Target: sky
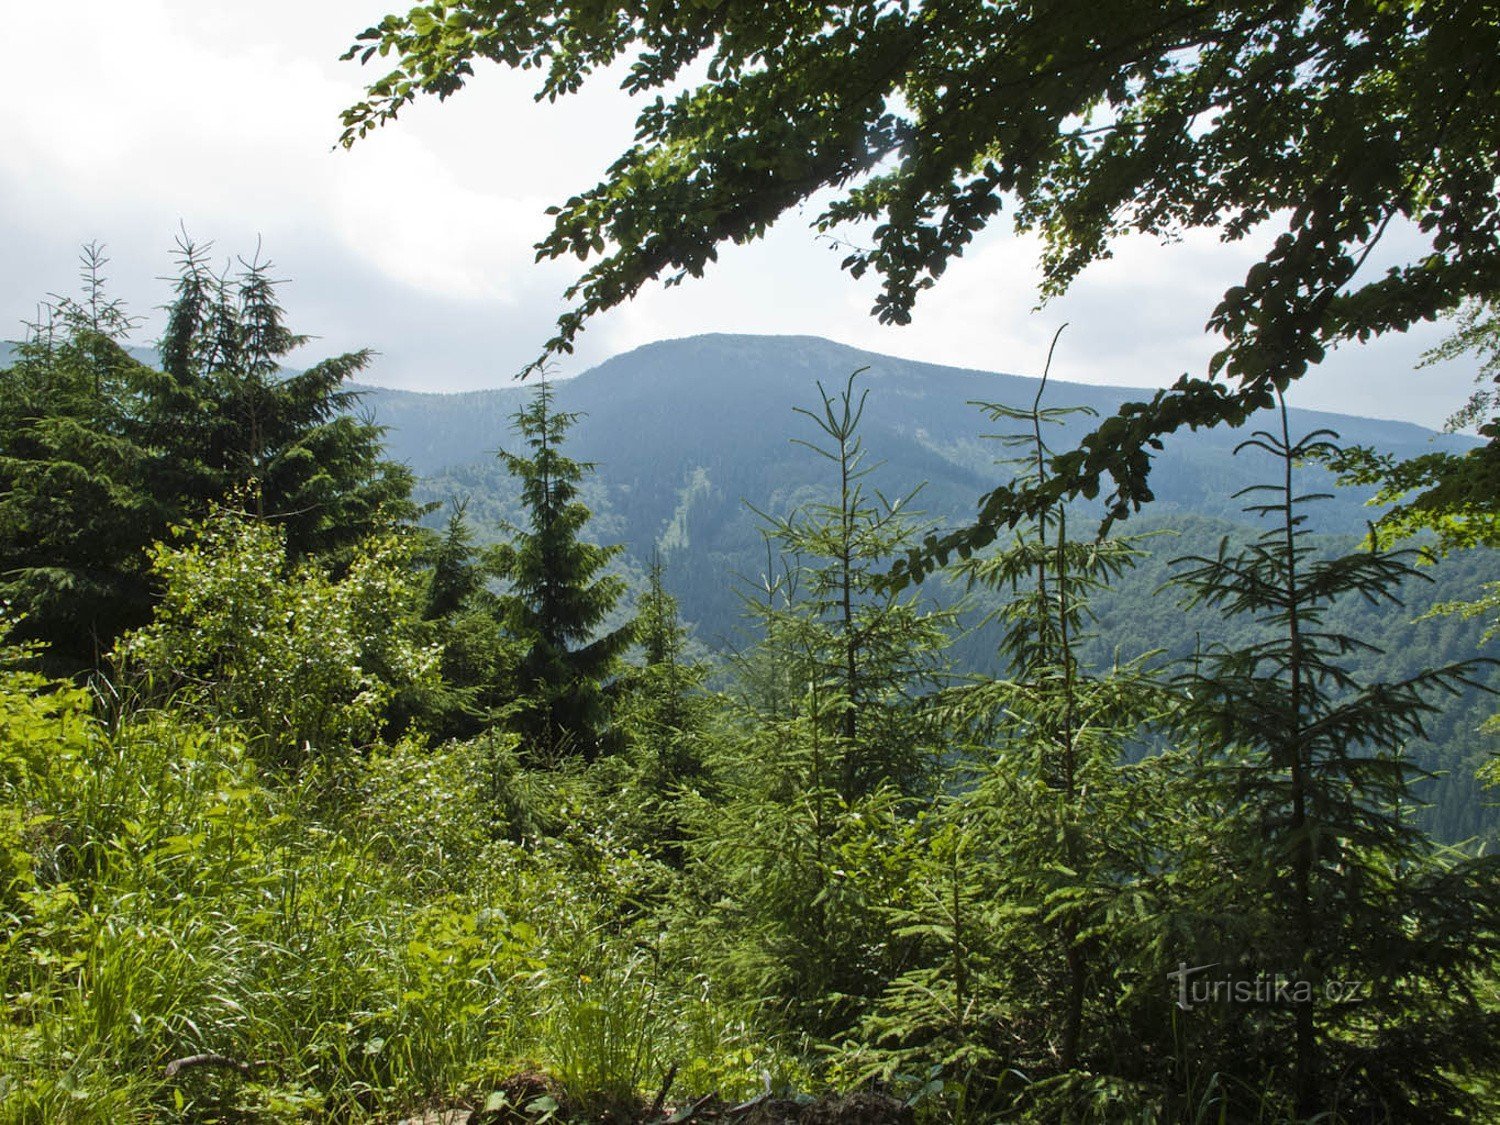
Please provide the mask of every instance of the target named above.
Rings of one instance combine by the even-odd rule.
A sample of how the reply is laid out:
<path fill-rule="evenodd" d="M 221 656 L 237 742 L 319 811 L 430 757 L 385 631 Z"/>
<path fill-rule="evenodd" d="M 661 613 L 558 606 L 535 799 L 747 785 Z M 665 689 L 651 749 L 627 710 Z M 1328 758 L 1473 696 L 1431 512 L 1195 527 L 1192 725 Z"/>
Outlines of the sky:
<path fill-rule="evenodd" d="M 429 98 L 350 150 L 337 147 L 340 114 L 381 71 L 338 59 L 357 33 L 391 9 L 381 0 L 75 0 L 49 5 L 0 0 L 11 47 L 6 53 L 8 104 L 0 131 L 0 338 L 18 338 L 49 294 L 75 293 L 78 247 L 94 239 L 106 246 L 109 290 L 143 319 L 133 339 L 148 345 L 160 331 L 177 238 L 185 232 L 225 264 L 259 252 L 273 263 L 291 328 L 317 337 L 298 361 L 368 346 L 380 354 L 362 382 L 443 392 L 504 385 L 541 351 L 579 262 L 534 263 L 533 245 L 549 230 L 544 208 L 594 184 L 632 138 L 637 105 L 608 78 L 557 104 L 535 103 L 536 75 L 483 66 L 464 92 L 443 104 Z M 1166 385 L 1183 373 L 1202 374 L 1216 343 L 1202 328 L 1223 289 L 1239 281 L 1257 250 L 1197 232 L 1170 246 L 1135 238 L 1085 273 L 1066 296 L 1037 309 L 1036 244 L 998 227 L 984 234 L 920 302 L 911 326 L 882 326 L 869 314 L 876 288 L 838 270 L 842 253 L 810 232 L 811 205 L 749 247 L 727 247 L 706 278 L 645 291 L 630 304 L 593 321 L 557 374 L 574 375 L 612 356 L 653 341 L 710 332 L 818 335 L 876 352 L 956 366 L 1037 375 L 1054 331 L 1067 322 L 1052 370 L 1056 379 L 1144 387 Z M 1295 390 L 1295 405 L 1439 425 L 1472 391 L 1472 368 L 1460 362 L 1414 373 L 1423 350 L 1443 338 L 1443 325 L 1429 325 L 1400 337 L 1338 351 Z"/>

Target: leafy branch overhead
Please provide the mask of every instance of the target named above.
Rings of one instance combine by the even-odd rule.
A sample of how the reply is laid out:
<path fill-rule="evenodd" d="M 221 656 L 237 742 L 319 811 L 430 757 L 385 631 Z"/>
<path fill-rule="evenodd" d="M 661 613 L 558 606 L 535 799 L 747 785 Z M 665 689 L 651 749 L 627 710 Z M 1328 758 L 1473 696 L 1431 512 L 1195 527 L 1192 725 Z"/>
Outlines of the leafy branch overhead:
<path fill-rule="evenodd" d="M 917 299 L 1008 205 L 1016 228 L 1042 236 L 1044 294 L 1058 294 L 1126 232 L 1171 239 L 1192 228 L 1214 229 L 1227 241 L 1279 230 L 1269 250 L 1213 309 L 1206 326 L 1225 340 L 1204 377 L 1191 376 L 1104 421 L 1076 452 L 1060 456 L 1046 485 L 996 488 L 982 503 L 977 525 L 912 554 L 909 573 L 919 576 L 950 551 L 975 549 L 1064 496 L 1108 494 L 1110 515 L 1120 518 L 1150 499 L 1150 451 L 1177 428 L 1241 423 L 1339 343 L 1395 332 L 1496 292 L 1500 271 L 1496 136 L 1500 136 L 1500 20 L 1483 0 L 1438 3 L 1312 0 L 1227 4 L 1197 0 L 1116 0 L 1094 5 L 862 0 L 837 5 L 796 0 L 636 0 L 630 3 L 467 0 L 424 4 L 364 31 L 346 57 L 394 63 L 343 116 L 346 146 L 390 120 L 421 94 L 455 95 L 483 60 L 540 72 L 539 100 L 565 96 L 608 67 L 641 102 L 636 137 L 598 184 L 560 205 L 538 258 L 579 257 L 586 265 L 544 354 L 569 351 L 590 317 L 627 301 L 651 280 L 701 276 L 724 243 L 753 242 L 780 216 L 815 196 L 827 200 L 812 222 L 817 231 L 872 226 L 871 245 L 843 261 L 854 277 L 873 271 L 883 283 L 873 311 L 883 323 L 907 323 Z M 1378 275 L 1360 269 L 1392 225 L 1422 234 L 1420 249 Z"/>
<path fill-rule="evenodd" d="M 1371 530 L 1376 541 L 1395 541 L 1424 532 L 1433 534 L 1438 551 L 1483 546 L 1500 548 L 1500 305 L 1475 301 L 1461 310 L 1454 334 L 1424 355 L 1424 365 L 1465 358 L 1479 361 L 1476 381 L 1483 386 L 1446 423 L 1449 433 L 1470 427 L 1489 442 L 1459 454 L 1437 451 L 1402 461 L 1367 447 L 1346 448 L 1327 460 L 1340 474 L 1340 484 L 1380 485 L 1371 503 L 1388 506 Z"/>

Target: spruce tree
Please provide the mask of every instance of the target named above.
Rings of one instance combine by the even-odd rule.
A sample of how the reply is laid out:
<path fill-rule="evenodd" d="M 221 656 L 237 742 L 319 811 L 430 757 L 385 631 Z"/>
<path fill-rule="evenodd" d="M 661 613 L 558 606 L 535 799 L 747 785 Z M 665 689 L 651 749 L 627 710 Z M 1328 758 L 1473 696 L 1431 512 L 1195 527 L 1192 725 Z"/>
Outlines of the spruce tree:
<path fill-rule="evenodd" d="M 148 620 L 150 599 L 146 546 L 152 531 L 164 531 L 163 504 L 142 486 L 154 453 L 140 431 L 135 408 L 146 385 L 146 370 L 123 346 L 134 325 L 119 303 L 107 298 L 103 271 L 108 262 L 98 244 L 89 244 L 81 254 L 82 296 L 58 299 L 29 330 L 13 366 L 0 374 L 0 600 L 22 618 L 16 628 L 17 639 L 46 641 L 48 669 L 63 673 L 92 665 L 120 632 Z"/>
<path fill-rule="evenodd" d="M 676 599 L 667 591 L 662 561 L 653 555 L 645 590 L 637 599 L 635 613 L 636 652 L 617 680 L 615 719 L 622 750 L 612 772 L 596 775 L 619 796 L 610 822 L 644 854 L 657 853 L 674 866 L 682 866 L 690 810 L 717 791 L 710 767 L 718 702 L 705 689 L 712 667 L 689 652 L 689 633 L 680 618 Z"/>
<path fill-rule="evenodd" d="M 991 729 L 991 749 L 982 755 L 979 783 L 967 803 L 992 836 L 1004 899 L 1025 903 L 1048 921 L 1041 929 L 1026 927 L 1053 963 L 1045 975 L 1056 983 L 1034 994 L 1046 1022 L 1044 1052 L 1064 1075 L 1081 1067 L 1086 1001 L 1111 1002 L 1099 989 L 1103 943 L 1097 940 L 1111 885 L 1118 880 L 1126 835 L 1113 822 L 1125 783 L 1121 770 L 1126 745 L 1148 718 L 1156 688 L 1135 664 L 1092 672 L 1081 665 L 1079 651 L 1091 620 L 1090 599 L 1133 564 L 1137 553 L 1128 542 L 1116 539 L 1079 540 L 1070 535 L 1067 507 L 1057 502 L 1042 510 L 1030 528 L 1020 529 L 1008 550 L 963 561 L 955 570 L 973 587 L 1008 593 L 1008 600 L 995 616 L 1004 627 L 998 647 L 1004 676 L 951 696 L 958 713 Z M 1022 452 L 1018 481 L 1045 487 L 1053 454 L 1043 430 L 1086 408 L 1043 408 L 1048 373 L 1045 369 L 1030 411 L 982 403 L 990 419 L 1024 422 L 1026 430 L 1001 440 Z M 1035 1057 L 1023 1063 L 1033 1072 L 1043 1069 Z"/>
<path fill-rule="evenodd" d="M 1403 554 L 1375 548 L 1339 557 L 1320 557 L 1307 536 L 1305 507 L 1323 496 L 1298 493 L 1295 468 L 1303 461 L 1331 453 L 1328 430 L 1292 439 L 1283 402 L 1278 427 L 1241 444 L 1273 457 L 1278 480 L 1253 488 L 1250 511 L 1268 522 L 1264 534 L 1243 549 L 1187 559 L 1180 580 L 1196 601 L 1259 624 L 1261 639 L 1237 648 L 1206 650 L 1180 682 L 1182 736 L 1200 747 L 1203 782 L 1219 792 L 1225 812 L 1209 841 L 1219 876 L 1204 888 L 1195 946 L 1180 950 L 1184 966 L 1221 965 L 1217 973 L 1290 982 L 1286 993 L 1266 1005 L 1209 1003 L 1184 1014 L 1180 1029 L 1200 1055 L 1258 1084 L 1251 1104 L 1308 1120 L 1433 1122 L 1476 1119 L 1469 1076 L 1500 1064 L 1500 1015 L 1484 1001 L 1483 978 L 1500 950 L 1500 870 L 1492 857 L 1457 859 L 1440 855 L 1412 823 L 1413 783 L 1422 775 L 1402 751 L 1437 710 L 1435 699 L 1471 686 L 1474 661 L 1429 670 L 1397 682 L 1363 683 L 1348 670 L 1351 657 L 1374 650 L 1366 641 L 1334 631 L 1324 621 L 1339 601 L 1357 597 L 1399 611 L 1400 584 L 1420 577 Z"/>
<path fill-rule="evenodd" d="M 496 571 L 488 553 L 477 546 L 462 503 L 456 503 L 440 536 L 429 537 L 421 564 L 427 578 L 421 616 L 440 651 L 441 684 L 419 697 L 408 693 L 398 698 L 392 710 L 390 734 L 414 725 L 438 740 L 472 738 L 501 721 L 512 699 L 507 679 L 518 658 L 516 641 L 507 635 L 499 617 L 499 598 L 488 586 Z"/>
<path fill-rule="evenodd" d="M 1090 598 L 1133 563 L 1137 551 L 1129 541 L 1073 538 L 1066 508 L 1054 503 L 999 552 L 966 558 L 954 571 L 973 590 L 1005 599 L 986 621 L 1000 624 L 1001 677 L 981 677 L 943 692 L 940 706 L 953 730 L 966 734 L 952 754 L 953 776 L 910 847 L 911 890 L 889 916 L 897 931 L 919 942 L 914 966 L 892 983 L 863 1026 L 852 1064 L 857 1075 L 888 1080 L 940 1067 L 950 1108 L 962 1119 L 1075 1120 L 1087 1115 L 1085 1106 L 1114 1094 L 1122 999 L 1115 977 L 1130 954 L 1121 923 L 1140 907 L 1135 884 L 1147 864 L 1155 815 L 1140 797 L 1125 755 L 1161 705 L 1163 693 L 1139 660 L 1100 669 L 1086 667 L 1079 654 L 1091 623 Z M 1030 409 L 979 403 L 991 420 L 1024 424 L 1022 431 L 1000 437 L 1023 484 L 1046 485 L 1052 453 L 1044 433 L 1079 408 L 1045 408 L 1046 370 Z"/>
<path fill-rule="evenodd" d="M 382 526 L 387 517 L 412 517 L 410 470 L 382 458 L 382 428 L 354 413 L 359 394 L 344 385 L 367 366 L 374 355 L 368 348 L 323 360 L 302 371 L 287 371 L 282 362 L 310 339 L 287 328 L 271 274 L 272 266 L 257 255 L 233 277 L 210 271 L 206 247 L 184 240 L 178 245 L 179 276 L 160 350 L 162 372 L 145 405 L 144 419 L 151 441 L 165 453 L 149 486 L 154 494 L 179 497 L 191 513 L 238 490 L 247 491 L 254 514 L 273 519 L 284 528 L 291 557 L 340 552 Z"/>
<path fill-rule="evenodd" d="M 554 764 L 574 754 L 590 761 L 607 748 L 611 722 L 610 685 L 633 638 L 632 625 L 602 629 L 626 590 L 623 580 L 604 571 L 622 547 L 593 545 L 580 537 L 591 515 L 579 496 L 579 483 L 594 466 L 566 457 L 561 447 L 578 414 L 553 410 L 553 388 L 543 379 L 529 403 L 512 417 L 527 452 L 500 451 L 502 465 L 519 483 L 528 522 L 507 528 L 512 538 L 494 549 L 494 573 L 510 587 L 499 599 L 498 617 L 522 650 L 512 680 L 517 698 L 510 720 L 534 761 Z"/>
<path fill-rule="evenodd" d="M 815 439 L 792 439 L 825 461 L 830 474 L 826 499 L 812 501 L 781 517 L 762 513 L 769 545 L 784 560 L 779 595 L 767 577 L 766 597 L 748 601 L 746 606 L 765 634 L 765 647 L 778 663 L 794 671 L 796 697 L 803 697 L 808 681 L 816 682 L 820 706 L 837 718 L 828 731 L 828 783 L 846 803 L 888 785 L 907 795 L 930 791 L 940 750 L 936 728 L 919 702 L 942 683 L 945 671 L 940 655 L 955 615 L 883 586 L 882 576 L 894 557 L 918 537 L 912 504 L 921 486 L 892 500 L 872 485 L 871 478 L 880 466 L 869 459 L 859 428 L 869 391 L 854 388 L 859 369 L 836 396 L 818 386 L 820 401 L 817 409 L 794 408 L 818 430 Z"/>
<path fill-rule="evenodd" d="M 649 790 L 659 797 L 677 785 L 701 779 L 704 773 L 703 752 L 698 740 L 707 719 L 702 691 L 710 670 L 706 664 L 688 657 L 688 633 L 679 616 L 677 600 L 666 590 L 663 563 L 654 555 L 648 574 L 648 587 L 637 603 L 635 637 L 640 649 L 640 664 L 622 675 L 622 726 L 640 761 Z"/>
<path fill-rule="evenodd" d="M 52 669 L 70 673 L 92 667 L 125 629 L 145 624 L 157 597 L 148 575 L 147 547 L 168 537 L 171 527 L 206 516 L 214 503 L 241 503 L 283 528 L 291 556 L 332 555 L 347 563 L 351 546 L 386 527 L 389 518 L 412 515 L 409 470 L 381 459 L 381 428 L 352 415 L 355 398 L 342 384 L 369 361 L 368 351 L 339 356 L 300 372 L 285 372 L 279 364 L 305 339 L 286 330 L 267 264 L 256 260 L 234 278 L 209 271 L 205 249 L 184 241 L 180 248 L 180 275 L 156 369 L 125 351 L 131 320 L 104 292 L 104 257 L 96 245 L 85 249 L 83 297 L 58 301 L 20 347 L 20 359 L 0 380 L 0 593 L 24 618 L 18 635 L 47 642 Z"/>
<path fill-rule="evenodd" d="M 875 490 L 859 427 L 867 393 L 855 389 L 856 372 L 837 395 L 820 388 L 818 408 L 797 411 L 817 427 L 813 441 L 797 440 L 823 459 L 828 475 L 823 498 L 767 521 L 768 573 L 747 606 L 763 637 L 745 663 L 753 688 L 738 699 L 742 723 L 716 763 L 727 806 L 705 811 L 693 849 L 718 885 L 703 925 L 739 937 L 722 960 L 745 993 L 774 1000 L 795 1031 L 826 1037 L 846 1032 L 903 963 L 906 943 L 892 935 L 883 911 L 900 893 L 905 876 L 894 857 L 906 824 L 936 785 L 945 734 L 924 702 L 942 680 L 951 614 L 880 586 L 880 574 L 917 535 L 907 496 L 892 500 Z"/>
<path fill-rule="evenodd" d="M 486 570 L 474 543 L 473 532 L 466 519 L 466 503 L 455 503 L 449 515 L 444 531 L 432 553 L 427 593 L 423 614 L 427 620 L 439 620 L 459 612 L 484 589 Z"/>

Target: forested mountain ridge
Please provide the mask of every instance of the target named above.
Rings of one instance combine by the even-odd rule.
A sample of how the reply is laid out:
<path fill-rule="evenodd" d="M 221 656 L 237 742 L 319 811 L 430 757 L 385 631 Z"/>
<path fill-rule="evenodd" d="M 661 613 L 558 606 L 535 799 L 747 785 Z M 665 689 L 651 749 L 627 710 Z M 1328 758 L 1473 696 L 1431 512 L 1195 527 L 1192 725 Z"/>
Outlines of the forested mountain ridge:
<path fill-rule="evenodd" d="M 709 335 L 649 344 L 554 385 L 559 408 L 581 412 L 570 446 L 598 469 L 583 492 L 594 514 L 590 535 L 626 546 L 619 567 L 638 587 L 654 551 L 662 557 L 667 585 L 706 646 L 723 651 L 746 641 L 743 596 L 767 567 L 760 512 L 775 516 L 822 494 L 820 458 L 795 441 L 808 426 L 794 411 L 815 404 L 819 382 L 831 390 L 863 367 L 856 385 L 869 391 L 862 427 L 871 460 L 879 463 L 871 482 L 894 498 L 926 482 L 914 505 L 933 526 L 952 527 L 971 519 L 977 497 L 1011 471 L 995 462 L 1007 455 L 975 400 L 1029 408 L 1040 384 L 1036 378 L 965 370 L 877 355 L 814 337 Z M 1154 462 L 1155 502 L 1120 530 L 1143 534 L 1148 560 L 1097 599 L 1098 625 L 1088 651 L 1100 662 L 1157 649 L 1182 657 L 1204 638 L 1221 638 L 1223 625 L 1211 611 L 1184 612 L 1179 592 L 1161 590 L 1176 556 L 1213 552 L 1221 536 L 1248 537 L 1253 525 L 1234 493 L 1267 479 L 1270 463 L 1253 449 L 1234 454 L 1253 427 L 1176 434 Z M 361 409 L 384 427 L 388 454 L 418 473 L 417 498 L 444 506 L 461 501 L 480 540 L 499 538 L 499 522 L 519 516 L 518 493 L 493 453 L 512 441 L 505 422 L 530 392 L 526 384 L 444 395 L 362 387 Z M 1383 675 L 1409 674 L 1426 664 L 1467 658 L 1479 651 L 1482 621 L 1415 620 L 1434 604 L 1467 597 L 1496 569 L 1488 554 L 1451 557 L 1405 591 L 1405 609 L 1346 610 L 1387 655 L 1370 659 Z M 1476 691 L 1447 707 L 1416 756 L 1447 775 L 1426 792 L 1435 805 L 1430 824 L 1446 840 L 1493 833 L 1498 823 L 1472 778 L 1491 738 L 1474 731 L 1493 703 Z M 1472 443 L 1405 422 L 1293 409 L 1291 432 L 1333 429 L 1343 442 L 1369 445 L 1403 457 Z M 1330 549 L 1349 547 L 1374 515 L 1357 490 L 1336 488 L 1326 472 L 1304 468 L 1302 491 L 1333 493 L 1307 512 Z M 1049 380 L 1044 406 L 1083 406 L 1105 414 L 1148 391 Z M 993 628 L 963 635 L 949 650 L 958 670 L 996 671 Z M 1063 449 L 1090 427 L 1090 415 L 1077 413 L 1048 438 Z M 930 581 L 933 597 L 947 601 L 954 591 Z M 975 625 L 989 606 L 980 604 L 965 619 Z"/>
<path fill-rule="evenodd" d="M 976 442 L 978 416 L 969 403 L 979 401 L 1029 405 L 1039 384 L 1035 377 L 958 368 L 886 356 L 816 337 L 709 334 L 648 344 L 610 359 L 573 378 L 558 381 L 560 402 L 590 413 L 580 424 L 577 440 L 597 443 L 600 461 L 606 453 L 649 452 L 659 439 L 689 455 L 709 456 L 728 435 L 741 447 L 783 447 L 787 441 L 786 412 L 805 403 L 815 381 L 841 382 L 854 370 L 863 368 L 862 385 L 873 389 L 867 421 L 874 443 L 886 446 L 885 433 L 902 434 L 942 452 L 946 460 L 992 481 L 991 453 Z M 449 394 L 359 387 L 387 427 L 388 452 L 422 476 L 489 455 L 503 434 L 505 419 L 529 386 L 518 382 L 494 389 Z M 1415 423 L 1293 409 L 1293 428 L 1334 427 L 1345 442 L 1373 444 L 1402 453 L 1471 445 L 1469 439 L 1440 435 Z M 1150 397 L 1148 389 L 1083 384 L 1052 377 L 1047 398 L 1052 405 L 1081 405 L 1103 413 L 1126 401 Z M 1191 448 L 1232 449 L 1246 434 L 1218 428 L 1170 439 L 1157 467 L 1169 466 Z M 1158 502 L 1183 503 L 1210 490 L 1207 484 L 1189 491 L 1177 480 L 1157 487 Z"/>
<path fill-rule="evenodd" d="M 862 424 L 869 455 L 881 464 L 872 482 L 894 497 L 925 481 L 917 506 L 939 527 L 971 520 L 978 497 L 1010 472 L 995 463 L 1006 455 L 973 401 L 1029 407 L 1039 386 L 1035 378 L 964 370 L 882 356 L 813 337 L 707 335 L 646 345 L 556 385 L 559 408 L 583 413 L 573 438 L 580 456 L 599 465 L 590 498 L 600 534 L 615 535 L 638 562 L 660 548 L 687 618 L 717 637 L 733 626 L 737 612 L 725 582 L 733 573 L 746 573 L 760 549 L 759 519 L 748 506 L 776 515 L 806 498 L 819 459 L 794 441 L 799 432 L 794 410 L 815 402 L 817 382 L 831 388 L 862 367 L 859 386 L 870 391 Z M 421 479 L 419 498 L 440 503 L 467 499 L 478 533 L 513 509 L 513 490 L 493 455 L 507 441 L 506 420 L 528 393 L 524 384 L 450 395 L 362 388 L 361 407 L 385 428 L 388 456 L 407 463 Z M 1234 458 L 1233 449 L 1251 434 L 1247 429 L 1202 431 L 1170 438 L 1152 470 L 1157 499 L 1147 511 L 1153 517 L 1187 513 L 1240 520 L 1242 502 L 1233 495 L 1265 476 L 1253 450 Z M 1403 457 L 1471 443 L 1408 423 L 1293 410 L 1292 431 L 1333 428 L 1345 442 L 1372 445 Z M 1147 391 L 1051 381 L 1044 405 L 1110 411 Z M 1320 532 L 1361 533 L 1372 513 L 1352 490 L 1341 490 L 1315 513 Z M 1054 448 L 1064 448 L 1089 429 L 1090 416 L 1079 412 L 1048 438 Z M 1329 484 L 1326 474 L 1313 473 L 1307 483 Z"/>

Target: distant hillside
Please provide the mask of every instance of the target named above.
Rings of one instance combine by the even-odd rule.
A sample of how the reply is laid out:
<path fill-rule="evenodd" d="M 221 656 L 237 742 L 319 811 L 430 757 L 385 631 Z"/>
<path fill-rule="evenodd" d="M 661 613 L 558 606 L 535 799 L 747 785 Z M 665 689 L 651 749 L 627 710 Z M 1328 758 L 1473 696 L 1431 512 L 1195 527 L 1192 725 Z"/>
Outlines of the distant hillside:
<path fill-rule="evenodd" d="M 973 400 L 1029 407 L 1039 384 L 1032 378 L 951 368 L 881 356 L 816 338 L 713 335 L 657 343 L 626 353 L 556 387 L 559 408 L 585 414 L 570 437 L 569 453 L 599 466 L 585 496 L 596 514 L 590 530 L 601 540 L 626 544 L 623 572 L 637 581 L 654 548 L 665 560 L 669 583 L 702 641 L 713 649 L 743 643 L 740 593 L 767 565 L 759 518 L 747 505 L 779 514 L 828 488 L 827 464 L 791 439 L 815 437 L 811 423 L 793 410 L 817 404 L 817 382 L 835 392 L 857 368 L 866 368 L 856 385 L 870 392 L 862 430 L 871 460 L 884 462 L 872 482 L 893 496 L 926 481 L 918 503 L 936 526 L 956 526 L 971 519 L 979 496 L 1009 473 L 994 462 L 1005 454 Z M 1184 613 L 1174 592 L 1159 593 L 1177 555 L 1213 550 L 1220 536 L 1249 534 L 1235 492 L 1264 478 L 1265 460 L 1232 452 L 1250 430 L 1181 433 L 1157 456 L 1152 477 L 1158 500 L 1123 530 L 1150 533 L 1148 562 L 1100 603 L 1094 658 L 1128 657 L 1156 647 L 1181 656 L 1201 642 L 1225 639 L 1224 626 L 1213 613 Z M 463 502 L 482 539 L 497 537 L 499 520 L 519 517 L 515 490 L 493 455 L 512 439 L 508 421 L 530 390 L 516 384 L 495 390 L 446 395 L 365 388 L 361 408 L 387 427 L 388 451 L 419 473 L 422 500 Z M 1384 643 L 1391 653 L 1370 665 L 1384 677 L 1405 674 L 1425 662 L 1470 657 L 1479 643 L 1479 622 L 1411 622 L 1427 605 L 1470 595 L 1482 578 L 1495 576 L 1494 559 L 1486 554 L 1452 561 L 1435 571 L 1436 583 L 1412 589 L 1407 612 L 1346 607 L 1339 621 Z M 1471 777 L 1486 743 L 1471 730 L 1494 707 L 1477 693 L 1447 710 L 1420 758 L 1453 772 L 1433 790 L 1438 829 L 1452 839 L 1497 829 L 1495 810 L 1484 808 Z M 1467 444 L 1413 424 L 1294 410 L 1292 427 L 1335 429 L 1346 442 L 1368 444 L 1405 456 Z M 1344 491 L 1315 510 L 1316 525 L 1333 546 L 1348 546 L 1373 514 L 1359 495 Z M 1150 392 L 1055 381 L 1049 384 L 1046 404 L 1085 406 L 1103 415 Z M 981 629 L 954 645 L 954 659 L 964 669 L 992 665 L 994 635 Z M 1092 420 L 1078 415 L 1049 436 L 1056 448 L 1067 448 Z M 1310 470 L 1306 488 L 1321 491 L 1332 482 Z M 927 594 L 946 599 L 951 593 L 931 583 Z M 984 616 L 982 605 L 966 615 L 972 623 Z"/>
<path fill-rule="evenodd" d="M 814 338 L 713 335 L 656 343 L 620 356 L 556 387 L 559 406 L 584 413 L 572 440 L 575 454 L 598 463 L 608 512 L 624 520 L 622 534 L 633 550 L 661 546 L 737 553 L 756 541 L 755 520 L 740 501 L 776 511 L 818 480 L 817 459 L 790 439 L 811 436 L 811 426 L 793 410 L 816 404 L 816 381 L 833 391 L 862 366 L 858 386 L 870 392 L 862 433 L 872 456 L 887 462 L 876 482 L 893 491 L 926 480 L 923 506 L 945 525 L 968 520 L 979 496 L 1005 474 L 994 462 L 1004 451 L 984 435 L 994 429 L 970 402 L 984 401 L 1029 407 L 1038 382 L 1028 377 L 970 371 L 885 357 Z M 472 494 L 479 500 L 505 488 L 493 453 L 509 439 L 509 418 L 528 392 L 519 386 L 449 395 L 367 389 L 362 405 L 387 427 L 390 455 L 411 465 L 434 498 Z M 1153 471 L 1157 516 L 1181 511 L 1238 519 L 1240 506 L 1233 493 L 1261 478 L 1256 456 L 1230 456 L 1248 430 L 1184 433 L 1169 440 Z M 1294 410 L 1295 429 L 1332 428 L 1347 442 L 1369 444 L 1403 455 L 1463 446 L 1467 439 L 1441 436 L 1413 424 Z M 1049 385 L 1046 404 L 1087 406 L 1102 415 L 1151 392 L 1059 382 Z M 1320 528 L 1330 531 L 1360 531 L 1371 514 L 1360 497 L 1345 494 L 1319 513 Z M 1092 422 L 1077 415 L 1049 439 L 1066 449 Z"/>

